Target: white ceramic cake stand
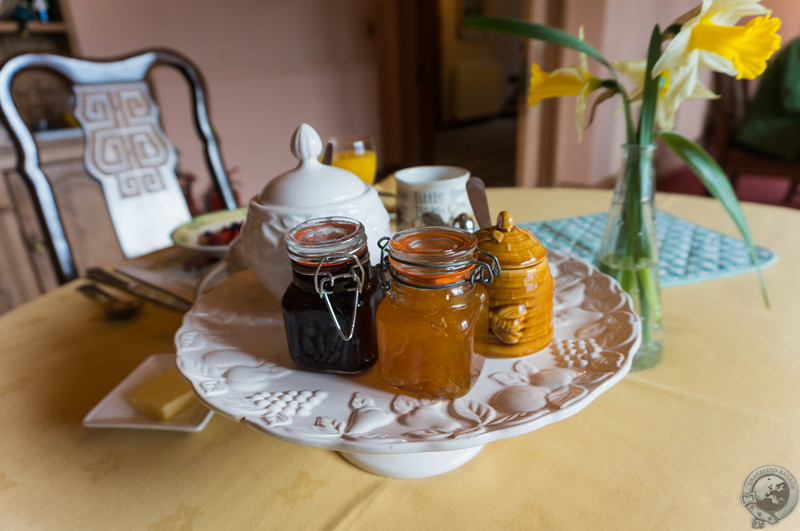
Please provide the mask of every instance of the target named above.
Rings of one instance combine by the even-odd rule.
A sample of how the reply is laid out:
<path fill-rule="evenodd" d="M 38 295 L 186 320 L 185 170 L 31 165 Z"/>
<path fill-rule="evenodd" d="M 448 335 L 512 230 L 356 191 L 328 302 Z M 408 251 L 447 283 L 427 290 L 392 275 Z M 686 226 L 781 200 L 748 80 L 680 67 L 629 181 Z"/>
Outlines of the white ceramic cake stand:
<path fill-rule="evenodd" d="M 630 368 L 632 357 L 640 343 L 640 323 L 629 298 L 615 281 L 588 264 L 551 250 L 548 257 L 556 283 L 554 306 L 554 339 L 548 348 L 536 354 L 514 359 L 487 359 L 478 382 L 466 396 L 452 401 L 424 399 L 405 394 L 382 383 L 377 365 L 357 377 L 313 373 L 296 368 L 289 356 L 278 302 L 270 296 L 250 270 L 232 276 L 196 302 L 176 336 L 178 370 L 191 382 L 199 398 L 212 409 L 276 438 L 298 444 L 339 451 L 350 462 L 363 469 L 384 476 L 410 478 L 433 476 L 455 469 L 474 457 L 486 443 L 528 432 L 573 415 L 623 378 Z"/>

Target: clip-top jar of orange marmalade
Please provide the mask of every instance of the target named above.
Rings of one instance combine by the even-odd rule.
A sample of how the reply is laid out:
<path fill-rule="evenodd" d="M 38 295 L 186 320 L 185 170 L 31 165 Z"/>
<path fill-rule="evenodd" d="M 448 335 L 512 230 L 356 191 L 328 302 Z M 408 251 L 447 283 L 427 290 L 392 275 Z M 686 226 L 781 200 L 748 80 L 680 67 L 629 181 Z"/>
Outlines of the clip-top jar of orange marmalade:
<path fill-rule="evenodd" d="M 356 220 L 344 217 L 312 218 L 296 226 L 286 234 L 285 240 L 292 267 L 293 281 L 282 296 L 282 310 L 291 359 L 300 367 L 311 371 L 349 374 L 361 372 L 374 364 L 377 359 L 377 345 L 375 333 L 375 311 L 383 295 L 377 277 L 370 263 L 364 226 Z"/>
<path fill-rule="evenodd" d="M 534 353 L 547 347 L 553 337 L 552 309 L 555 283 L 549 268 L 546 249 L 530 231 L 514 225 L 510 214 L 505 210 L 498 215 L 496 225 L 484 228 L 476 233 L 479 249 L 495 256 L 500 264 L 501 272 L 489 289 L 490 322 L 480 353 L 492 357 L 518 357 Z"/>
<path fill-rule="evenodd" d="M 391 238 L 383 238 L 379 243 L 382 253 L 379 269 L 386 296 L 378 307 L 377 326 L 380 372 L 385 382 L 396 388 L 426 397 L 452 399 L 465 395 L 478 378 L 484 362 L 475 345 L 476 331 L 488 327 L 487 291 L 483 284 L 490 283 L 499 270 L 478 259 L 477 241 L 472 233 L 449 227 L 421 227 L 400 231 Z"/>

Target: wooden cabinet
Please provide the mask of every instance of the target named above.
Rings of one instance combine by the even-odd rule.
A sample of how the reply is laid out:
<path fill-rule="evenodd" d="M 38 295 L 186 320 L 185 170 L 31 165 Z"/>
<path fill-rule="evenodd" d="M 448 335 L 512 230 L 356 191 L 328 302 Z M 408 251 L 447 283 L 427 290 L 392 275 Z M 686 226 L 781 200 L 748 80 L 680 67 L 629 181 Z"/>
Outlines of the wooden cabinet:
<path fill-rule="evenodd" d="M 53 288 L 56 284 L 36 217 L 35 211 L 27 189 L 16 171 L 16 153 L 3 131 L 3 138 L 0 146 L 0 311 L 5 311 L 30 299 L 43 292 Z M 43 146 L 42 157 L 50 157 L 46 141 Z"/>
<path fill-rule="evenodd" d="M 7 311 L 20 304 L 34 297 L 43 291 L 41 284 L 34 271 L 31 259 L 32 250 L 27 241 L 5 178 L 0 181 L 0 313 Z"/>
<path fill-rule="evenodd" d="M 113 231 L 99 183 L 85 172 L 83 161 L 84 140 L 79 128 L 37 133 L 43 170 L 50 180 L 68 237 L 75 253 L 78 270 L 83 272 L 88 266 L 103 265 L 120 261 L 122 254 Z M 16 154 L 7 139 L 0 140 L 0 312 L 6 311 L 58 285 L 29 191 L 16 170 Z"/>
<path fill-rule="evenodd" d="M 46 52 L 68 54 L 73 50 L 69 26 L 64 18 L 59 0 L 47 0 L 48 10 L 48 22 L 33 20 L 22 24 L 17 20 L 19 5 L 30 6 L 30 2 L 10 0 L 6 2 L 0 21 L 0 60 L 22 52 Z M 21 72 L 12 85 L 12 93 L 23 118 L 34 131 L 52 130 L 73 126 L 71 111 L 72 102 L 70 98 L 71 93 L 65 80 L 53 73 L 37 71 Z"/>
<path fill-rule="evenodd" d="M 16 171 L 16 154 L 4 130 L 0 126 L 0 314 L 56 286 L 57 282 L 28 191 Z M 66 189 L 64 204 L 65 214 L 71 216 L 74 204 L 84 200 L 69 190 L 78 174 L 83 174 L 82 155 L 83 143 L 81 131 L 72 129 L 70 91 L 64 80 L 52 74 L 32 71 L 21 73 L 12 85 L 12 92 L 24 119 L 37 133 L 41 156 L 46 172 L 60 193 Z M 32 20 L 23 25 L 19 24 L 17 8 L 31 3 L 11 0 L 6 2 L 0 20 L 0 60 L 22 52 L 42 52 L 69 53 L 72 48 L 69 27 L 65 21 L 59 0 L 48 0 L 48 21 Z"/>

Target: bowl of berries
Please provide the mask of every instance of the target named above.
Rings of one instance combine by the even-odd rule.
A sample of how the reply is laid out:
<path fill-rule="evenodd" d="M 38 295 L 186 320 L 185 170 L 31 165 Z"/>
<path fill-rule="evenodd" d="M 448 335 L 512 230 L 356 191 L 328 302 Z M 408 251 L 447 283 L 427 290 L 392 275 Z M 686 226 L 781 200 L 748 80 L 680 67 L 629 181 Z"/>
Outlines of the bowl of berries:
<path fill-rule="evenodd" d="M 227 254 L 230 243 L 240 234 L 241 228 L 247 214 L 247 207 L 241 207 L 236 209 L 215 211 L 200 215 L 173 230 L 171 234 L 172 241 L 178 246 L 198 252 L 222 257 Z"/>

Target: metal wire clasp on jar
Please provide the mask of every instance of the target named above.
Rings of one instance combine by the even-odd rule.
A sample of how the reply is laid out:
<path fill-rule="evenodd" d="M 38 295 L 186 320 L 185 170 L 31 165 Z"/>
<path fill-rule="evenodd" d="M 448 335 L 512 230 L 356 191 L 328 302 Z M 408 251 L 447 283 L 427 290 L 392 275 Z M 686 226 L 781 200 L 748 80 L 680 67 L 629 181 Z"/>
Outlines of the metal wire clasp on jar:
<path fill-rule="evenodd" d="M 377 359 L 377 344 L 375 332 L 375 310 L 383 295 L 376 275 L 370 264 L 367 240 L 363 225 L 354 219 L 342 217 L 313 218 L 298 225 L 286 233 L 285 240 L 292 267 L 292 281 L 282 297 L 282 308 L 290 355 L 299 368 L 320 372 L 343 373 L 358 373 L 370 367 Z"/>
<path fill-rule="evenodd" d="M 478 251 L 476 238 L 472 233 L 451 227 L 408 228 L 378 242 L 382 253 L 378 269 L 386 296 L 378 307 L 377 328 L 380 372 L 385 382 L 399 389 L 427 397 L 452 399 L 466 395 L 479 376 L 484 360 L 477 352 L 476 332 L 488 328 L 488 295 L 484 284 L 490 284 L 500 271 L 499 265 L 492 255 Z M 477 258 L 480 252 L 492 265 Z"/>

